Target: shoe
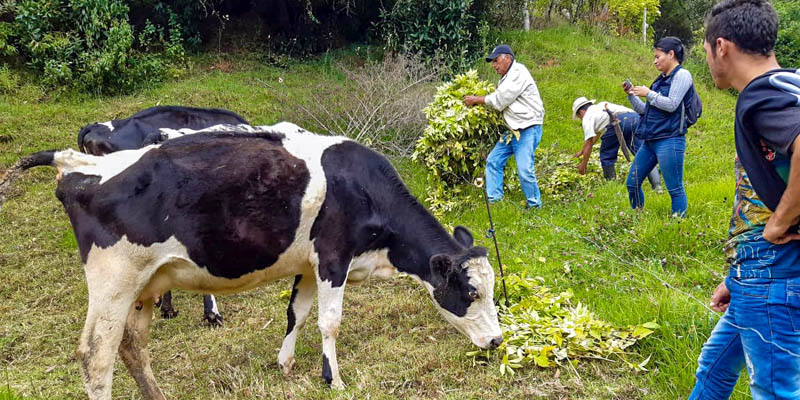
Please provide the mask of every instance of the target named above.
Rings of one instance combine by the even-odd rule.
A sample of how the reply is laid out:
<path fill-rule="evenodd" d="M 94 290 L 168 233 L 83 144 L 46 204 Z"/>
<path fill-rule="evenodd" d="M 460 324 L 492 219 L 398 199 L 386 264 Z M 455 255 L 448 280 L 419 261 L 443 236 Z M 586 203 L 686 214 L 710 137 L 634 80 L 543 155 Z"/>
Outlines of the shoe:
<path fill-rule="evenodd" d="M 609 165 L 605 166 L 602 166 L 603 174 L 604 178 L 607 180 L 615 180 L 616 178 L 615 165 Z"/>
<path fill-rule="evenodd" d="M 663 193 L 663 189 L 661 185 L 656 185 L 658 186 L 653 187 L 653 191 L 654 191 L 659 194 L 661 194 Z"/>

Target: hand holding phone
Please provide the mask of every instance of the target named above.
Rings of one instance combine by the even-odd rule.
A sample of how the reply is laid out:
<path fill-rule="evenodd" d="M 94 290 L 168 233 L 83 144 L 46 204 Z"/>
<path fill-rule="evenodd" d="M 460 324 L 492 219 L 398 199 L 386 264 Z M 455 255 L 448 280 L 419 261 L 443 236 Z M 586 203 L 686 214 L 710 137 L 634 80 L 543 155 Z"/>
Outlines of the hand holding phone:
<path fill-rule="evenodd" d="M 630 90 L 633 86 L 630 80 L 631 79 L 626 79 L 623 84 L 623 88 L 626 92 Z"/>

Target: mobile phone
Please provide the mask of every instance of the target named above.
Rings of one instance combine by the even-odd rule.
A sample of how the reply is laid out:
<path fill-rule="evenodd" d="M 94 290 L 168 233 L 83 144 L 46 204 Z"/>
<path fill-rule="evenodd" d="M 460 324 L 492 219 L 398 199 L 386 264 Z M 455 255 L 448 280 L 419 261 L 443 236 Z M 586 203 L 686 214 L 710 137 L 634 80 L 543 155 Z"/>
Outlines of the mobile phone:
<path fill-rule="evenodd" d="M 626 91 L 631 89 L 633 85 L 632 84 L 629 78 L 624 81 L 624 88 Z"/>

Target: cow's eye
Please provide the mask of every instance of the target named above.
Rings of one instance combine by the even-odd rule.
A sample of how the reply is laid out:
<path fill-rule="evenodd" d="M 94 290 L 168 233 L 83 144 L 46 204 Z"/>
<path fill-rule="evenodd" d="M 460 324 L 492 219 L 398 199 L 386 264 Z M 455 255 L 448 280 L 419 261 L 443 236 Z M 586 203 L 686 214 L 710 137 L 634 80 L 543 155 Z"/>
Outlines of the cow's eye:
<path fill-rule="evenodd" d="M 474 290 L 469 292 L 469 296 L 473 301 L 476 300 L 480 297 L 478 292 Z"/>

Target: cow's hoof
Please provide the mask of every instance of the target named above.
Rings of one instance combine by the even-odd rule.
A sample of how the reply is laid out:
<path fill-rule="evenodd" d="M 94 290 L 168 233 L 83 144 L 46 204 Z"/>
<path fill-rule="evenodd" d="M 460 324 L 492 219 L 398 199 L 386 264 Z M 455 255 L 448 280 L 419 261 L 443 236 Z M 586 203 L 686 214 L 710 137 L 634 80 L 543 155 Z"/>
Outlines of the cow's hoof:
<path fill-rule="evenodd" d="M 332 381 L 330 385 L 331 389 L 338 390 L 343 390 L 346 388 L 345 387 L 344 383 L 340 380 L 336 381 Z"/>
<path fill-rule="evenodd" d="M 284 375 L 288 376 L 289 375 L 290 375 L 292 369 L 295 362 L 295 361 L 294 357 L 289 358 L 283 362 L 279 361 L 279 365 L 280 365 L 283 371 Z"/>
<path fill-rule="evenodd" d="M 223 324 L 223 318 L 221 315 L 213 313 L 207 313 L 204 317 L 204 322 L 206 322 L 209 326 L 214 327 L 221 327 Z"/>
<path fill-rule="evenodd" d="M 162 310 L 161 313 L 162 318 L 166 319 L 170 319 L 174 318 L 178 315 L 178 311 L 174 310 L 166 309 L 168 310 Z"/>

